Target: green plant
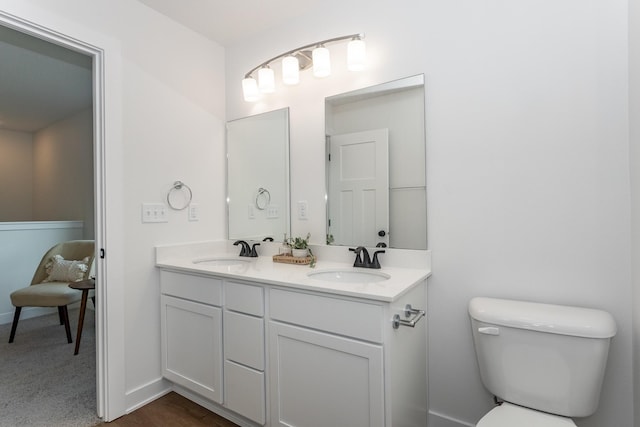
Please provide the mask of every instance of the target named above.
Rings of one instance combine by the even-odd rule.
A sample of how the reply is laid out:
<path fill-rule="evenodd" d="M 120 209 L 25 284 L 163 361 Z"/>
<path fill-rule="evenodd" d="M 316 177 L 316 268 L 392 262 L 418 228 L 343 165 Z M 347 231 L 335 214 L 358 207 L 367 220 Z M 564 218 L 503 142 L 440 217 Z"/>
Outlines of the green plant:
<path fill-rule="evenodd" d="M 309 244 L 310 234 L 309 232 L 306 237 L 306 238 L 299 237 L 291 238 L 289 242 L 290 246 L 294 249 L 307 249 Z"/>

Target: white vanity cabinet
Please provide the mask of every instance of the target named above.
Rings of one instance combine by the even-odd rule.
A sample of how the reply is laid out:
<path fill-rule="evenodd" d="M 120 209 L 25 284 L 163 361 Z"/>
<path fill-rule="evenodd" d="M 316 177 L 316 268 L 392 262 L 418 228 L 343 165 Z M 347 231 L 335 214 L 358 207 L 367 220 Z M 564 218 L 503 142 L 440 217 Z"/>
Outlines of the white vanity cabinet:
<path fill-rule="evenodd" d="M 426 320 L 421 320 L 413 327 L 393 326 L 394 314 L 406 321 L 405 306 L 409 304 L 416 308 L 426 307 L 426 280 L 413 285 L 391 302 L 220 276 L 161 270 L 162 332 L 163 372 L 166 378 L 207 399 L 206 406 L 242 426 L 323 427 L 330 426 L 371 427 L 425 426 L 427 417 L 427 365 Z"/>
<path fill-rule="evenodd" d="M 168 379 L 217 403 L 222 403 L 223 399 L 222 381 L 223 377 L 222 336 L 222 281 L 216 278 L 187 274 L 181 274 L 169 271 L 160 271 L 161 291 L 161 339 L 163 376 Z"/>

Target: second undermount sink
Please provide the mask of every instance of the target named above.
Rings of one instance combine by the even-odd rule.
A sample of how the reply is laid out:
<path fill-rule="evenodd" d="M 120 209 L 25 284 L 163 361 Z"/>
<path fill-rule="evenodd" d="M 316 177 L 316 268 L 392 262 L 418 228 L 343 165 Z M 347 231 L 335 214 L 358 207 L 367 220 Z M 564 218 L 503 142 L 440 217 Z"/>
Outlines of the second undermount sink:
<path fill-rule="evenodd" d="M 216 267 L 237 266 L 241 266 L 251 261 L 249 259 L 231 258 L 208 258 L 204 259 L 200 259 L 192 262 L 195 264 L 210 266 Z"/>
<path fill-rule="evenodd" d="M 388 280 L 390 276 L 384 273 L 376 271 L 355 270 L 341 269 L 336 269 L 334 270 L 321 270 L 307 273 L 307 276 L 313 279 L 341 283 L 374 283 Z"/>

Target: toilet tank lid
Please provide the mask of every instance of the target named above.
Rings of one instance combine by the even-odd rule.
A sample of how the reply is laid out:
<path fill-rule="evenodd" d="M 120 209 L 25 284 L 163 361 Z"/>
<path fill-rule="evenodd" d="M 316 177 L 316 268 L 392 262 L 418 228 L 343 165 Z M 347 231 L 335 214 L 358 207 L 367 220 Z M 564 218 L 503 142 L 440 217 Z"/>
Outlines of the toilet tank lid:
<path fill-rule="evenodd" d="M 617 330 L 615 320 L 608 312 L 596 309 L 501 299 L 482 297 L 475 297 L 469 303 L 469 315 L 475 320 L 491 324 L 550 333 L 589 338 L 609 338 L 614 336 Z"/>

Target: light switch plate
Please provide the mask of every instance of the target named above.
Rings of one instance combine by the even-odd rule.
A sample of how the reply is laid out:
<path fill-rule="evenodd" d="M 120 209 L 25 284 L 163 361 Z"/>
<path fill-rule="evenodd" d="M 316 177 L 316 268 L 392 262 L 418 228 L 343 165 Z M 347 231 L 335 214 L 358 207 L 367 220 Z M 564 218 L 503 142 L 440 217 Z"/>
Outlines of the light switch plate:
<path fill-rule="evenodd" d="M 142 203 L 142 217 L 141 219 L 143 223 L 157 223 L 168 222 L 168 217 L 167 206 L 163 203 Z"/>
<path fill-rule="evenodd" d="M 277 219 L 279 216 L 279 209 L 277 205 L 269 205 L 266 209 L 266 217 L 269 219 Z"/>

